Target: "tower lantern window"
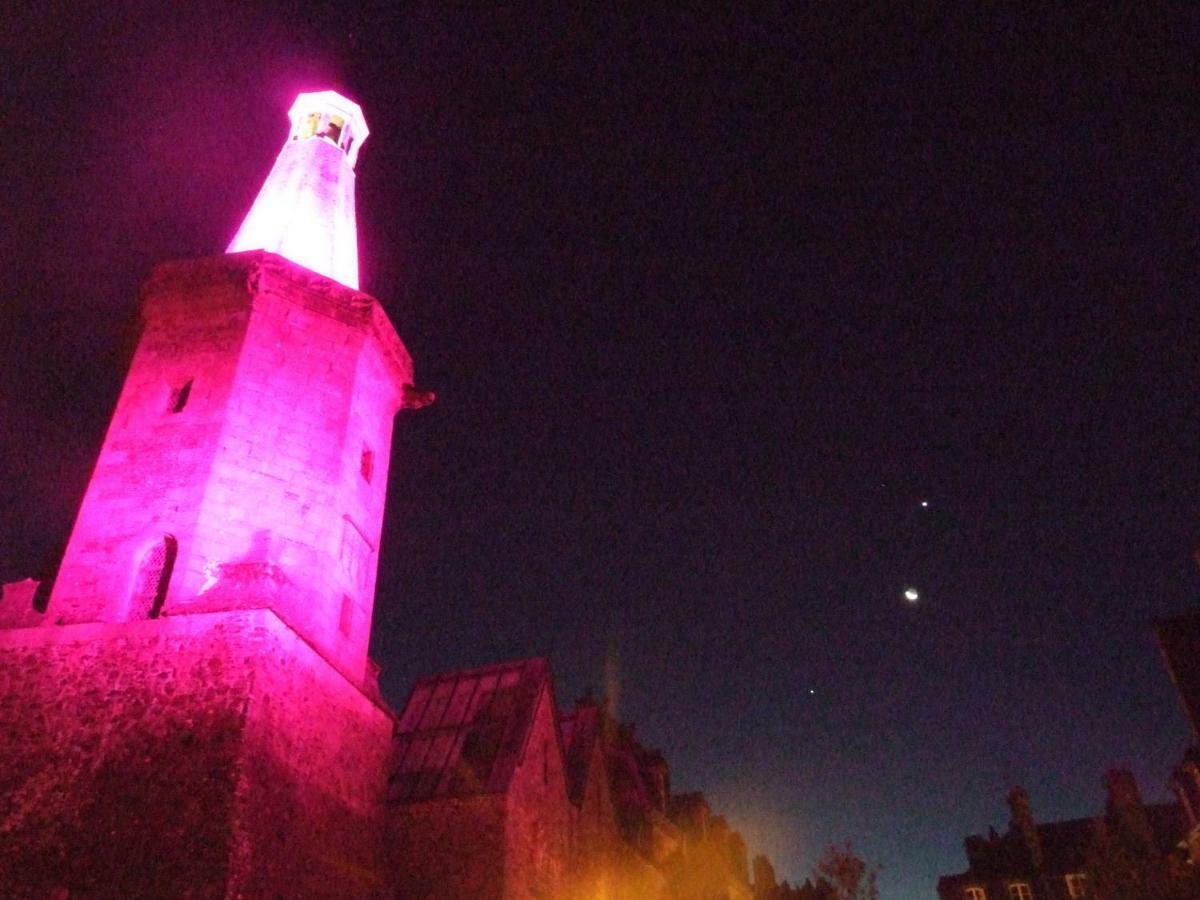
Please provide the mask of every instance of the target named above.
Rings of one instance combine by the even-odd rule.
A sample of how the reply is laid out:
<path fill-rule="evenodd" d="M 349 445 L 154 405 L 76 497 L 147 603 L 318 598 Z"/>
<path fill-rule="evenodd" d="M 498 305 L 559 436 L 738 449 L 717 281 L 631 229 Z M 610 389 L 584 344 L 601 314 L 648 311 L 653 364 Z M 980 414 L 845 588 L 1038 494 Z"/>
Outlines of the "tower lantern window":
<path fill-rule="evenodd" d="M 298 126 L 295 137 L 301 139 L 307 139 L 316 135 L 320 126 L 321 120 L 321 114 L 317 112 L 313 112 L 306 115 L 301 121 Z"/>
<path fill-rule="evenodd" d="M 305 114 L 294 123 L 291 140 L 306 140 L 318 137 L 324 138 L 338 146 L 344 152 L 348 153 L 353 138 L 345 116 L 335 113 L 314 111 Z"/>
<path fill-rule="evenodd" d="M 321 135 L 338 144 L 345 124 L 344 118 L 334 115 L 330 115 L 323 125 Z"/>

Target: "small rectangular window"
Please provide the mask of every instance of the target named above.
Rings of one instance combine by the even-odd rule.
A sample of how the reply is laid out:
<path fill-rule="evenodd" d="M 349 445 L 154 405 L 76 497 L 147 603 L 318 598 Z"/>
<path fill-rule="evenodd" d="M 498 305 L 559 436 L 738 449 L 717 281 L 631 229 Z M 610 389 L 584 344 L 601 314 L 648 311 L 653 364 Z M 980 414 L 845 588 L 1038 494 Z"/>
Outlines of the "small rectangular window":
<path fill-rule="evenodd" d="M 349 637 L 351 632 L 353 612 L 353 604 L 352 600 L 349 596 L 344 594 L 341 601 L 341 606 L 339 620 L 339 631 L 345 637 Z"/>
<path fill-rule="evenodd" d="M 986 893 L 983 887 L 972 886 L 965 888 L 964 895 L 964 900 L 986 900 Z"/>
<path fill-rule="evenodd" d="M 1077 900 L 1084 897 L 1086 893 L 1086 875 L 1083 873 L 1073 873 L 1065 876 L 1066 885 L 1068 896 L 1073 900 Z"/>
<path fill-rule="evenodd" d="M 372 481 L 374 465 L 374 452 L 364 445 L 361 453 L 360 462 L 360 471 L 362 476 L 368 484 Z"/>
<path fill-rule="evenodd" d="M 1029 884 L 1021 882 L 1011 882 L 1008 887 L 1010 900 L 1032 900 L 1032 892 Z"/>
<path fill-rule="evenodd" d="M 193 379 L 189 378 L 180 386 L 172 390 L 169 405 L 169 409 L 171 413 L 180 413 L 186 406 L 190 397 L 190 393 L 193 385 Z"/>

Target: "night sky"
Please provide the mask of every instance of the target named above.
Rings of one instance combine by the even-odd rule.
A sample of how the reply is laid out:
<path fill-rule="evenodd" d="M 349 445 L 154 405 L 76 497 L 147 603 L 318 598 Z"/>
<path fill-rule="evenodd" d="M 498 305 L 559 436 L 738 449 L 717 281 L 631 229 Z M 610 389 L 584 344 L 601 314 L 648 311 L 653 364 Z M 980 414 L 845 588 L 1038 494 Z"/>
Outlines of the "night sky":
<path fill-rule="evenodd" d="M 534 654 L 551 658 L 564 706 L 592 685 L 669 758 L 675 790 L 701 789 L 788 878 L 803 877 L 827 844 L 847 838 L 882 871 L 885 898 L 932 897 L 937 874 L 963 869 L 962 836 L 1007 823 L 1006 789 L 1025 784 L 1039 819 L 1088 815 L 1102 808 L 1104 770 L 1129 764 L 1148 799 L 1159 800 L 1190 736 L 1151 634 L 1152 619 L 1196 608 L 1198 401 L 1197 247 L 1200 21 L 1193 12 L 1054 12 L 1031 17 L 929 6 L 798 5 L 765 13 L 647 13 L 565 4 L 485 14 L 376 2 L 317 5 L 80 2 L 7 13 L 0 40 L 5 139 L 0 155 L 3 327 L 0 331 L 0 579 L 21 579 L 51 562 L 65 541 L 136 340 L 135 291 L 156 261 L 220 253 L 250 205 L 287 133 L 286 111 L 297 91 L 335 87 L 361 103 L 372 131 L 357 168 L 363 287 L 384 302 L 437 405 L 398 418 L 372 648 L 397 705 L 418 675 Z"/>

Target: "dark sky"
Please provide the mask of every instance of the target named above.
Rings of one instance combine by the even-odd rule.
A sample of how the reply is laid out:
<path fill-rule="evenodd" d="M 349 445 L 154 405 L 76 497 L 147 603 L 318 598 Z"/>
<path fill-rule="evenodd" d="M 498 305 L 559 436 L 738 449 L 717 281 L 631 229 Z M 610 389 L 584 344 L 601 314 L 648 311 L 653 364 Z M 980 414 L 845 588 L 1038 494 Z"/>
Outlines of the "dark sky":
<path fill-rule="evenodd" d="M 978 12 L 943 6 L 818 4 L 758 13 L 646 13 L 557 4 L 500 13 L 449 13 L 439 5 L 78 2 L 36 5 L 1 28 L 3 329 L 0 333 L 0 578 L 22 578 L 52 559 L 70 526 L 133 346 L 136 288 L 157 260 L 220 253 L 250 204 L 286 135 L 286 111 L 297 90 L 336 87 L 362 103 L 372 130 L 357 170 L 363 285 L 387 307 L 438 404 L 398 421 L 373 646 L 394 703 L 418 675 L 518 656 L 549 655 L 564 704 L 590 686 L 619 693 L 620 712 L 669 757 L 676 789 L 701 788 L 789 878 L 804 874 L 827 843 L 846 837 L 883 870 L 885 897 L 932 897 L 937 874 L 963 868 L 962 836 L 1008 821 L 1002 797 L 1012 782 L 1027 786 L 1040 819 L 1090 814 L 1100 808 L 1105 768 L 1130 764 L 1148 798 L 1160 799 L 1189 734 L 1149 631 L 1153 618 L 1196 608 L 1198 523 L 1197 162 L 1200 19 L 1141 3 L 1136 11 Z"/>

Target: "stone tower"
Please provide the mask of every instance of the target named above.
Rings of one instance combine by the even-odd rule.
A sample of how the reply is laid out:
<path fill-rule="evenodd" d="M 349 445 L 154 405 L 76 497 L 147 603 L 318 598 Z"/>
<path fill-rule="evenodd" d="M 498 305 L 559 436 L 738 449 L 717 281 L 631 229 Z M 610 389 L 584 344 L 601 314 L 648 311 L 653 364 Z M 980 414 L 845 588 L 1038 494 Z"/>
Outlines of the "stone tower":
<path fill-rule="evenodd" d="M 158 266 L 141 292 L 143 331 L 44 614 L 0 609 L 0 882 L 17 896 L 91 892 L 101 896 L 369 896 L 378 889 L 383 787 L 392 725 L 367 657 L 393 416 L 413 396 L 411 360 L 377 300 L 358 291 L 353 209 L 353 163 L 367 131 L 358 105 L 326 91 L 297 98 L 288 141 L 230 249 L 248 251 Z"/>

